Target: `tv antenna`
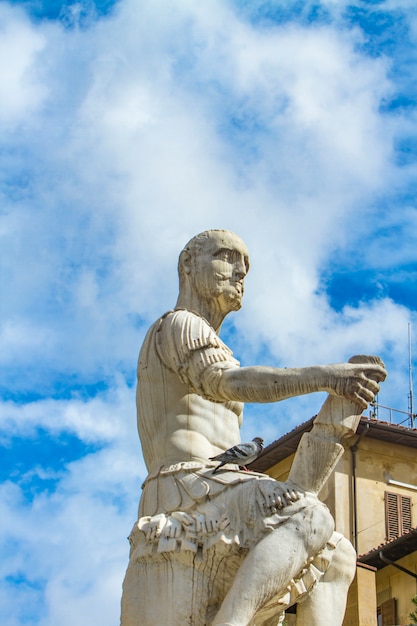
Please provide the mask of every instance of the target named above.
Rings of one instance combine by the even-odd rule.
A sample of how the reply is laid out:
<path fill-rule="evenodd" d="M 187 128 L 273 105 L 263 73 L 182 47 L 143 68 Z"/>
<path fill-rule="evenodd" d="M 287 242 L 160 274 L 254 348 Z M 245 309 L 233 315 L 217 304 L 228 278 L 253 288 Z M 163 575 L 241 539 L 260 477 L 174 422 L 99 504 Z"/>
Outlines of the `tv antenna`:
<path fill-rule="evenodd" d="M 408 397 L 409 403 L 408 408 L 410 419 L 411 424 L 411 428 L 414 428 L 414 422 L 415 418 L 413 402 L 413 391 L 412 368 L 412 360 L 411 337 L 411 324 L 409 321 L 408 326 L 408 333 L 409 355 L 409 392 Z"/>

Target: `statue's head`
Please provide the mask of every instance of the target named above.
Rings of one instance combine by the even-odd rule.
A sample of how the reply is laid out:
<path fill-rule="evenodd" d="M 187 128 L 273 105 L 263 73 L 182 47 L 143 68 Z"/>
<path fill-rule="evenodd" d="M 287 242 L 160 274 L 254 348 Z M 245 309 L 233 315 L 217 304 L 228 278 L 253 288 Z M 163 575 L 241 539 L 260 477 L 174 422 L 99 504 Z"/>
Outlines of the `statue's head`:
<path fill-rule="evenodd" d="M 244 279 L 249 268 L 248 252 L 245 243 L 235 234 L 226 230 L 208 230 L 193 237 L 181 252 L 179 259 L 178 268 L 180 284 L 180 294 L 186 290 L 190 290 L 202 300 L 209 302 L 216 301 L 216 307 L 220 307 L 225 313 L 240 309 L 244 288 Z"/>

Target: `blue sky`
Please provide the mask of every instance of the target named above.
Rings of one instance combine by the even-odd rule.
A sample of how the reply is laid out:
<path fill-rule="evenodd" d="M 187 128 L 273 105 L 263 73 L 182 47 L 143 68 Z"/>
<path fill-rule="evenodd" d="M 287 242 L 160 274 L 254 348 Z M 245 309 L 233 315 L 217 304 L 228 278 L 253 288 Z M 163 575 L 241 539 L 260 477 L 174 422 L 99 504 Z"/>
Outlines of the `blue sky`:
<path fill-rule="evenodd" d="M 223 337 L 243 364 L 307 365 L 342 361 L 357 353 L 379 353 L 390 373 L 378 397 L 381 404 L 408 411 L 408 325 L 412 323 L 413 351 L 416 355 L 417 143 L 417 10 L 412 0 L 294 2 L 253 0 L 72 2 L 27 1 L 0 2 L 0 248 L 2 293 L 0 307 L 0 442 L 2 458 L 0 477 L 0 613 L 4 626 L 74 626 L 114 626 L 118 623 L 121 585 L 128 556 L 127 536 L 134 521 L 145 469 L 136 432 L 134 393 L 136 360 L 145 331 L 154 319 L 174 305 L 177 293 L 176 262 L 182 246 L 195 234 L 207 228 L 230 228 L 246 241 L 252 258 L 243 308 L 224 324 Z M 268 444 L 319 410 L 321 393 L 269 406 L 247 406 L 242 438 L 263 436 Z"/>

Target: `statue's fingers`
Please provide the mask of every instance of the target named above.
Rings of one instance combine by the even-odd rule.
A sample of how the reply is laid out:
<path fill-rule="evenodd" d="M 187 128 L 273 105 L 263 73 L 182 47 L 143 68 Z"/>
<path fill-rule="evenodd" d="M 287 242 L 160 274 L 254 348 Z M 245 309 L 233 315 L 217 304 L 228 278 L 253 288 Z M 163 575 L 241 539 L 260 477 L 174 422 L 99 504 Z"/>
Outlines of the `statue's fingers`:
<path fill-rule="evenodd" d="M 193 524 L 194 520 L 193 520 L 192 516 L 186 513 L 182 513 L 182 518 L 181 520 L 183 524 L 188 526 Z"/>
<path fill-rule="evenodd" d="M 196 515 L 196 532 L 199 533 L 204 531 L 204 524 L 202 516 L 198 515 Z"/>
<path fill-rule="evenodd" d="M 372 377 L 375 381 L 379 382 L 383 382 L 386 378 L 387 376 L 387 372 L 384 366 L 380 368 L 377 369 L 379 370 L 374 370 Z"/>
<path fill-rule="evenodd" d="M 181 529 L 180 523 L 176 522 L 175 523 L 170 525 L 168 529 L 168 537 L 171 538 L 175 538 L 179 537 Z"/>
<path fill-rule="evenodd" d="M 350 397 L 351 400 L 359 406 L 362 410 L 366 409 L 368 405 L 368 401 L 364 400 L 364 399 L 361 394 L 357 393 L 359 392 L 354 392 Z"/>
<path fill-rule="evenodd" d="M 349 363 L 352 363 L 369 367 L 363 367 L 369 377 L 378 382 L 383 382 L 387 375 L 387 373 L 384 362 L 378 356 L 370 355 L 356 355 L 349 358 Z"/>
<path fill-rule="evenodd" d="M 145 529 L 146 535 L 147 540 L 152 540 L 153 536 L 154 527 L 153 529 L 152 525 Z"/>
<path fill-rule="evenodd" d="M 300 494 L 294 489 L 289 489 L 288 492 L 292 501 L 296 501 L 300 498 Z"/>
<path fill-rule="evenodd" d="M 371 402 L 373 398 L 371 396 L 375 397 L 378 393 L 380 389 L 380 385 L 373 379 L 368 377 L 364 377 L 364 379 L 359 382 L 357 390 L 361 395 L 363 391 L 364 399 Z"/>
<path fill-rule="evenodd" d="M 364 384 L 360 385 L 359 390 L 360 395 L 362 395 L 363 399 L 368 403 L 373 401 L 375 397 L 378 393 L 380 388 L 378 384 L 373 381 L 369 380 Z"/>

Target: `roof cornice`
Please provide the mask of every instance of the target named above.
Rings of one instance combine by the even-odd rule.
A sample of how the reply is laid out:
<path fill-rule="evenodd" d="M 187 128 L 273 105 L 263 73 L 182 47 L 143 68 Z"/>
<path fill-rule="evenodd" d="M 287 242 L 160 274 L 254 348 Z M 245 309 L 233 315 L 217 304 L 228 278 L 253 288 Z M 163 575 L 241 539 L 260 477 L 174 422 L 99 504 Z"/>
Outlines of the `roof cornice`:
<path fill-rule="evenodd" d="M 301 438 L 304 433 L 311 430 L 315 416 L 301 424 L 266 447 L 257 459 L 250 465 L 250 469 L 255 471 L 264 472 L 283 460 L 294 454 Z M 393 444 L 402 445 L 417 449 L 417 430 L 362 416 L 357 431 L 357 435 L 360 436 L 368 429 L 366 437 L 383 441 Z"/>

